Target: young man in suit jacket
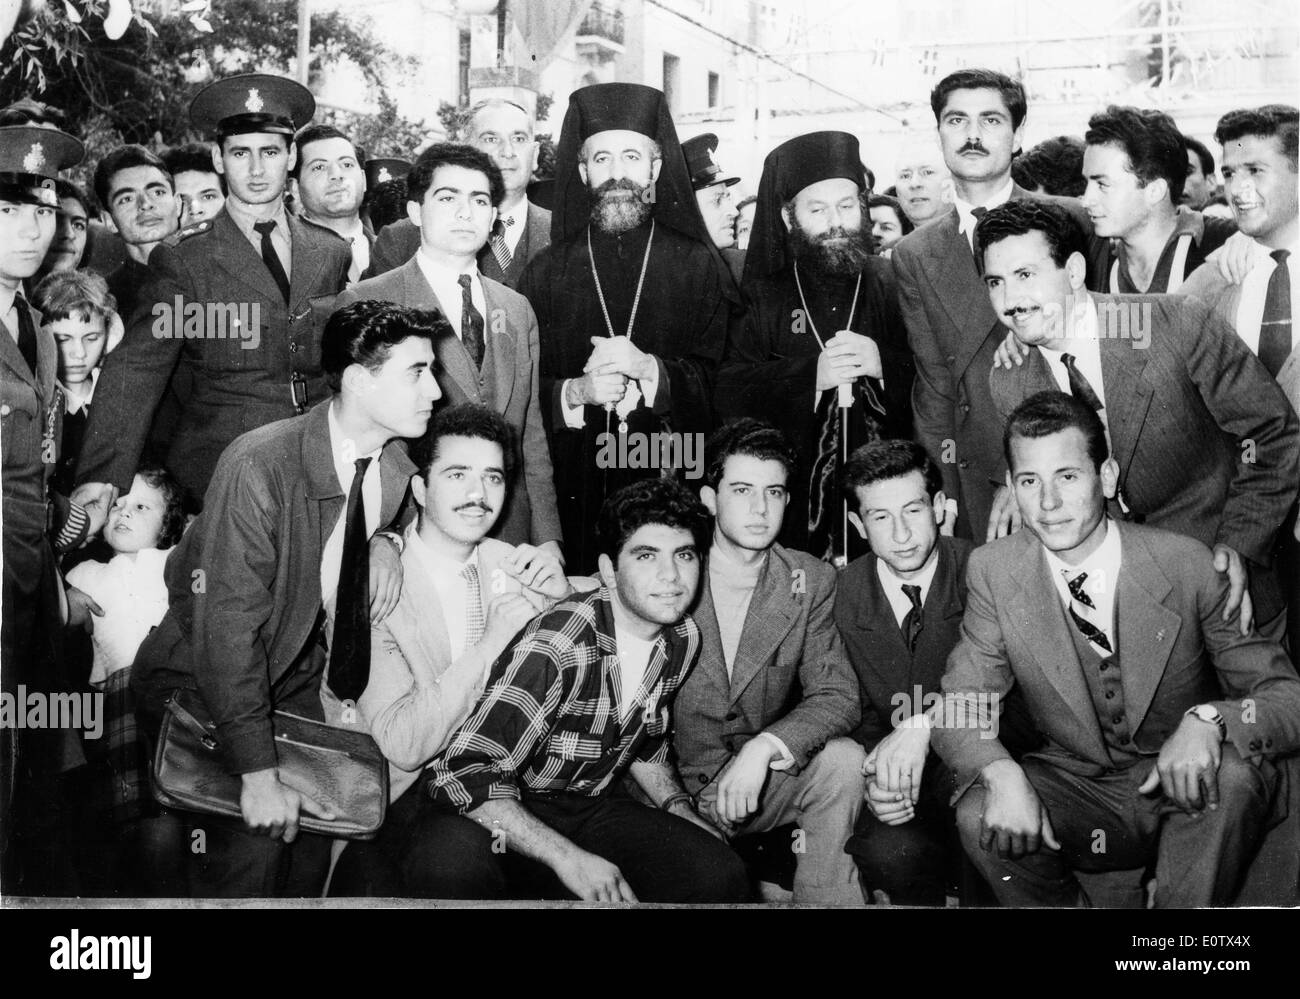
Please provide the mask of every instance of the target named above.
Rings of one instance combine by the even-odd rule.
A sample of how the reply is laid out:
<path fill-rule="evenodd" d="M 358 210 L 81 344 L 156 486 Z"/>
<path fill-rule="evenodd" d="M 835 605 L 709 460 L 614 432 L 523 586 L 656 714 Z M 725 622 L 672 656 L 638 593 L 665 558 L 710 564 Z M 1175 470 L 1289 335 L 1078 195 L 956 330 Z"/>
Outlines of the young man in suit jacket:
<path fill-rule="evenodd" d="M 133 667 L 132 686 L 142 714 L 156 731 L 169 695 L 179 689 L 196 692 L 212 717 L 228 770 L 242 777 L 241 820 L 193 815 L 192 828 L 205 830 L 206 852 L 192 858 L 191 889 L 196 896 L 309 896 L 320 893 L 328 867 L 330 839 L 298 832 L 300 811 L 331 819 L 328 809 L 279 780 L 271 715 L 277 709 L 323 720 L 319 688 L 329 648 L 328 681 L 339 697 L 355 699 L 364 691 L 369 670 L 369 622 L 390 612 L 397 595 L 377 585 L 371 596 L 366 540 L 394 520 L 415 470 L 398 438 L 420 437 L 438 398 L 433 345 L 445 322 L 439 315 L 366 301 L 336 313 L 325 326 L 321 362 L 335 395 L 300 418 L 282 420 L 238 438 L 221 457 L 204 508 L 167 561 L 170 610 L 142 645 Z"/>
<path fill-rule="evenodd" d="M 525 269 L 534 255 L 551 243 L 551 212 L 527 200 L 527 189 L 537 162 L 538 145 L 534 136 L 534 117 L 522 106 L 508 100 L 494 98 L 479 102 L 471 109 L 464 133 L 464 141 L 492 157 L 502 174 L 505 192 L 490 239 L 478 250 L 479 266 L 485 276 L 516 290 Z M 421 245 L 419 228 L 410 220 L 400 220 L 381 230 L 374 243 L 370 267 L 364 277 L 375 277 L 397 268 L 411 259 Z"/>
<path fill-rule="evenodd" d="M 418 820 L 421 791 L 416 777 L 468 716 L 485 685 L 489 668 L 527 622 L 573 591 L 556 556 L 530 545 L 515 546 L 487 537 L 502 508 L 512 469 L 511 430 L 501 415 L 486 406 L 463 404 L 444 409 L 431 422 L 424 466 L 412 481 L 412 495 L 420 514 L 405 532 L 402 593 L 390 615 L 372 624 L 370 681 L 351 711 L 323 684 L 321 694 L 327 722 L 360 726 L 374 737 L 389 764 L 391 806 L 377 840 L 349 845 L 334 872 L 330 887 L 333 895 L 399 896 L 406 892 L 402 863 L 420 864 L 420 852 L 407 853 L 413 823 Z"/>
<path fill-rule="evenodd" d="M 715 523 L 698 604 L 691 614 L 701 630 L 701 658 L 677 696 L 672 744 L 683 783 L 698 802 L 699 810 L 730 836 L 764 832 L 791 821 L 799 825 L 793 893 L 795 903 L 861 905 L 863 900 L 854 865 L 843 850 L 863 802 L 862 747 L 847 737 L 860 720 L 857 686 L 831 613 L 836 590 L 835 570 L 824 562 L 776 543 L 787 501 L 787 481 L 796 463 L 791 444 L 777 429 L 756 419 L 741 419 L 717 430 L 706 449 L 707 482 L 699 492 Z"/>
<path fill-rule="evenodd" d="M 440 383 L 449 404 L 469 402 L 487 405 L 502 413 L 517 435 L 511 462 L 520 469 L 520 485 L 508 495 L 492 535 L 509 544 L 529 543 L 544 547 L 559 557 L 560 525 L 550 456 L 539 406 L 539 355 L 537 319 L 526 298 L 480 273 L 475 259 L 493 225 L 503 192 L 501 176 L 489 155 L 463 144 L 437 144 L 424 151 L 407 177 L 408 212 L 422 239 L 418 252 L 396 270 L 361 282 L 338 297 L 340 307 L 356 300 L 379 299 L 415 308 L 437 308 L 448 318 L 453 335 L 436 345 L 441 367 Z"/>
<path fill-rule="evenodd" d="M 1253 623 L 1279 642 L 1285 634 L 1286 619 L 1278 581 L 1271 564 L 1274 537 L 1295 501 L 1300 474 L 1300 422 L 1276 383 L 1230 328 L 1199 302 L 1179 296 L 1110 296 L 1085 291 L 1084 232 L 1057 206 L 1021 202 L 992 209 L 975 231 L 992 308 L 1029 353 L 1023 364 L 990 371 L 990 394 L 999 412 L 1007 415 L 1025 398 L 1047 388 L 1070 392 L 1092 406 L 1102 421 L 1119 470 L 1118 513 L 1189 536 L 1214 549 L 1214 567 L 1227 575 L 1231 586 L 1228 612 L 1240 615 L 1243 634 Z"/>
<path fill-rule="evenodd" d="M 1078 874 L 1142 870 L 1155 861 L 1156 907 L 1231 905 L 1268 825 L 1279 780 L 1275 760 L 1300 748 L 1300 680 L 1281 646 L 1255 632 L 1245 636 L 1225 614 L 1229 585 L 1213 570 L 1206 547 L 1190 538 L 1108 518 L 1105 501 L 1115 495 L 1120 470 L 1108 451 L 1104 426 L 1094 409 L 1074 396 L 1052 390 L 1032 396 L 1013 412 L 1003 438 L 1024 530 L 972 552 L 968 569 L 968 603 L 959 642 L 942 681 L 945 700 L 940 725 L 910 730 L 903 763 L 916 766 L 932 733 L 935 748 L 955 775 L 958 822 L 964 847 L 1004 905 L 1071 906 L 1090 901 Z M 1015 764 L 997 735 L 997 701 L 1014 685 L 1020 689 L 1047 743 Z M 1293 898 L 1293 884 L 1275 886 Z"/>
<path fill-rule="evenodd" d="M 1028 193 L 1013 182 L 1010 169 L 1013 152 L 1020 146 L 1027 107 L 1023 86 L 1000 73 L 972 68 L 956 72 L 941 80 L 930 96 L 941 146 L 954 186 L 954 203 L 938 216 L 898 242 L 892 255 L 901 308 L 917 370 L 912 396 L 917 439 L 940 464 L 947 500 L 960 514 L 954 527 L 960 535 L 981 542 L 987 538 L 995 491 L 1003 474 L 997 442 L 1001 421 L 988 394 L 988 373 L 1003 330 L 989 305 L 973 252 L 973 230 L 979 215 L 1007 201 L 1050 200 L 1067 206 L 1086 224 L 1086 218 L 1076 202 Z"/>

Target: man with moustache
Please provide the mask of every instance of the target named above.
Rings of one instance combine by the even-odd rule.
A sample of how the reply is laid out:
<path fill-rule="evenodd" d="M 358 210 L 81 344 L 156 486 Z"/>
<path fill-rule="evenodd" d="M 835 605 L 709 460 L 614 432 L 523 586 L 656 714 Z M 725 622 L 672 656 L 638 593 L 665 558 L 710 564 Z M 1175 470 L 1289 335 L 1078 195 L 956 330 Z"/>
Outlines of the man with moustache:
<path fill-rule="evenodd" d="M 209 84 L 190 103 L 194 127 L 217 134 L 214 164 L 227 180 L 230 193 L 220 214 L 176 234 L 153 251 L 147 280 L 122 342 L 106 362 L 77 472 L 80 483 L 95 482 L 106 490 L 129 488 L 160 401 L 169 388 L 177 389 L 179 403 L 164 462 L 195 504 L 201 499 L 220 454 L 235 437 L 272 421 L 304 413 L 329 393 L 320 364 L 320 330 L 337 294 L 343 289 L 351 259 L 347 243 L 331 231 L 288 215 L 283 204 L 284 188 L 297 154 L 291 136 L 314 114 L 314 99 L 306 88 L 282 77 L 247 73 Z M 244 329 L 230 311 L 244 304 L 261 324 L 256 330 Z M 205 317 L 185 335 L 185 306 L 197 308 Z"/>
<path fill-rule="evenodd" d="M 865 182 L 857 138 L 844 132 L 816 132 L 787 141 L 768 155 L 760 182 L 758 207 L 746 260 L 745 291 L 750 304 L 741 331 L 730 339 L 719 375 L 716 408 L 723 419 L 739 416 L 770 417 L 795 445 L 798 461 L 789 478 L 789 510 L 780 534 L 782 544 L 830 560 L 856 557 L 860 540 L 849 536 L 840 480 L 843 457 L 860 444 L 883 437 L 911 437 L 910 397 L 914 372 L 889 262 L 873 254 Z"/>
<path fill-rule="evenodd" d="M 1225 322 L 1196 300 L 1168 295 L 1122 296 L 1091 294 L 1085 290 L 1085 236 L 1075 220 L 1055 205 L 1021 201 L 990 210 L 975 231 L 992 309 L 1029 353 L 1023 365 L 994 369 L 988 376 L 993 404 L 1005 415 L 1030 395 L 1053 387 L 1082 399 L 1101 417 L 1117 464 L 1116 514 L 1187 535 L 1214 549 L 1214 568 L 1228 577 L 1227 615 L 1239 615 L 1243 635 L 1252 625 L 1279 642 L 1285 634 L 1286 614 L 1271 558 L 1275 534 L 1295 502 L 1300 474 L 1300 422 L 1275 381 Z M 1141 340 L 1123 336 L 1141 329 Z"/>
<path fill-rule="evenodd" d="M 335 232 L 350 244 L 352 263 L 348 273 L 348 284 L 356 284 L 369 265 L 375 234 L 362 220 L 360 211 L 366 192 L 366 177 L 354 144 L 339 130 L 330 125 L 314 124 L 301 130 L 295 138 L 297 154 L 293 189 L 303 217 Z"/>
<path fill-rule="evenodd" d="M 700 651 L 700 629 L 686 612 L 696 594 L 708 516 L 697 500 L 675 481 L 656 479 L 632 483 L 608 499 L 598 523 L 600 590 L 563 601 L 531 622 L 493 666 L 484 695 L 446 749 L 428 768 L 426 810 L 408 850 L 407 871 L 420 870 L 419 895 L 452 899 L 544 897 L 609 902 L 719 903 L 748 901 L 750 890 L 744 866 L 709 822 L 698 816 L 669 759 L 670 703 Z M 633 800 L 620 785 L 629 774 L 649 799 L 650 807 Z"/>
<path fill-rule="evenodd" d="M 1279 760 L 1300 746 L 1300 681 L 1281 646 L 1256 633 L 1244 634 L 1225 616 L 1229 585 L 1212 569 L 1208 549 L 1190 538 L 1106 516 L 1120 476 L 1097 411 L 1077 397 L 1051 390 L 1027 398 L 1012 414 L 1003 436 L 1006 456 L 1025 530 L 972 551 L 967 575 L 968 599 L 961 640 L 947 662 L 941 725 L 911 729 L 918 758 L 930 742 L 956 776 L 954 798 L 963 846 L 1004 906 L 1141 905 L 1141 871 L 1154 861 L 1156 908 L 1232 905 L 1267 827 L 1277 788 Z M 997 702 L 1014 686 L 1020 690 L 1047 743 L 1015 763 L 996 732 Z M 1089 895 L 1088 875 L 1109 874 L 1111 898 Z M 1295 904 L 1295 882 L 1273 886 L 1274 904 Z M 1116 872 L 1132 872 L 1129 884 L 1115 885 Z"/>
<path fill-rule="evenodd" d="M 1001 424 L 988 392 L 988 374 L 1004 332 L 980 279 L 973 241 L 974 225 L 985 212 L 1009 200 L 1044 199 L 1060 201 L 1083 218 L 1076 203 L 1030 194 L 1014 184 L 1010 170 L 1013 154 L 1021 145 L 1027 105 L 1023 86 L 1003 74 L 985 69 L 962 69 L 946 77 L 932 90 L 931 103 L 945 162 L 952 175 L 955 202 L 929 224 L 923 225 L 896 245 L 891 258 L 897 278 L 901 306 L 918 369 L 912 403 L 918 440 L 939 463 L 950 508 L 956 515 L 956 533 L 978 542 L 992 536 L 1007 511 L 994 509 L 994 494 L 1002 479 L 1002 459 L 996 443 Z"/>
<path fill-rule="evenodd" d="M 160 158 L 142 146 L 128 145 L 114 150 L 97 164 L 94 180 L 95 195 L 115 230 L 125 243 L 127 256 L 122 265 L 107 276 L 109 290 L 116 301 L 119 315 L 126 321 L 133 315 L 139 294 L 149 274 L 148 265 L 150 254 L 159 243 L 177 231 L 181 209 L 175 193 L 173 180 Z"/>
<path fill-rule="evenodd" d="M 618 83 L 583 87 L 572 95 L 559 140 L 551 245 L 532 261 L 519 288 L 537 312 L 541 350 L 540 402 L 549 435 L 568 568 L 584 574 L 596 565 L 595 523 L 605 498 L 627 483 L 662 474 L 659 468 L 599 467 L 598 455 L 616 435 L 653 442 L 652 434 L 704 434 L 710 430 L 713 376 L 724 346 L 728 316 L 737 303 L 725 265 L 703 226 L 664 94 L 646 86 Z"/>
<path fill-rule="evenodd" d="M 488 154 L 501 172 L 505 193 L 498 208 L 498 216 L 488 240 L 480 249 L 478 264 L 484 276 L 516 291 L 528 262 L 551 242 L 551 212 L 528 201 L 527 190 L 537 164 L 538 146 L 533 115 L 518 103 L 498 98 L 480 101 L 469 110 L 463 141 Z M 412 258 L 420 246 L 420 231 L 408 220 L 401 220 L 381 230 L 375 242 L 372 263 L 366 277 L 373 277 L 397 268 Z"/>

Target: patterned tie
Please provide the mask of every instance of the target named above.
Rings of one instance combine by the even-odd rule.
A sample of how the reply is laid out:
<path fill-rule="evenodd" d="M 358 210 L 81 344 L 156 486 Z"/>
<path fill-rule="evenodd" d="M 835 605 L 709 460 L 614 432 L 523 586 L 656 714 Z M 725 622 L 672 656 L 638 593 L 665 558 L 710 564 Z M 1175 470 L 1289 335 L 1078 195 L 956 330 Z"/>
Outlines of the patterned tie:
<path fill-rule="evenodd" d="M 1103 404 L 1091 385 L 1081 372 L 1077 369 L 1074 356 L 1064 352 L 1061 357 L 1063 363 L 1066 368 L 1071 394 L 1085 403 L 1096 411 L 1102 411 Z"/>
<path fill-rule="evenodd" d="M 290 283 L 285 271 L 272 243 L 271 234 L 276 226 L 275 220 L 267 220 L 254 223 L 253 229 L 261 235 L 261 254 L 265 264 L 280 290 L 286 305 L 290 302 Z"/>
<path fill-rule="evenodd" d="M 1072 604 L 1069 609 L 1072 619 L 1086 639 L 1109 654 L 1113 649 L 1105 633 L 1077 611 Z M 1073 600 L 1089 610 L 1095 610 L 1095 604 L 1091 597 L 1083 588 L 1088 576 L 1087 572 L 1081 572 L 1072 579 L 1067 580 L 1067 585 Z"/>
<path fill-rule="evenodd" d="M 356 700 L 364 691 L 369 680 L 370 662 L 369 582 L 368 540 L 363 490 L 365 473 L 372 459 L 367 457 L 355 460 L 355 473 L 348 493 L 339 580 L 336 595 L 336 613 L 329 660 L 328 686 L 340 700 Z"/>
<path fill-rule="evenodd" d="M 476 561 L 471 561 L 461 569 L 461 576 L 467 581 L 467 612 L 465 646 L 468 649 L 479 643 L 485 633 L 485 618 L 478 569 Z"/>
<path fill-rule="evenodd" d="M 1259 337 L 1258 357 L 1270 374 L 1276 377 L 1291 351 L 1292 327 L 1289 269 L 1287 261 L 1290 251 L 1283 249 L 1271 251 L 1270 256 L 1277 262 L 1268 282 Z"/>
<path fill-rule="evenodd" d="M 21 295 L 14 295 L 13 306 L 17 314 L 18 332 L 17 345 L 33 376 L 37 374 L 38 360 L 38 351 L 35 327 L 27 304 Z"/>
<path fill-rule="evenodd" d="M 902 623 L 901 630 L 910 652 L 915 652 L 916 644 L 922 629 L 922 614 L 921 587 L 915 585 L 903 584 L 902 589 L 911 602 L 911 607 Z"/>
<path fill-rule="evenodd" d="M 457 278 L 462 291 L 462 304 L 461 337 L 464 346 L 477 368 L 481 368 L 485 352 L 484 329 L 484 318 L 475 307 L 472 300 L 470 275 L 462 274 Z"/>
<path fill-rule="evenodd" d="M 489 242 L 494 256 L 503 273 L 507 272 L 512 262 L 513 257 L 504 235 L 506 229 L 516 221 L 512 217 L 507 219 L 498 219 L 494 226 Z"/>

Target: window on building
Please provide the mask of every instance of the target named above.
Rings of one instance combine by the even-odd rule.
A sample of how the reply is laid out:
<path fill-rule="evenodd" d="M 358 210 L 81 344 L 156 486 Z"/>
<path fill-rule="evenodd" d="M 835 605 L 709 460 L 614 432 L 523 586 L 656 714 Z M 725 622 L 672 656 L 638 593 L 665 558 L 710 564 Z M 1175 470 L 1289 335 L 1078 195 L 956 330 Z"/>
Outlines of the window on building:
<path fill-rule="evenodd" d="M 719 106 L 721 102 L 720 95 L 720 74 L 713 72 L 708 72 L 708 108 L 715 108 Z"/>
<path fill-rule="evenodd" d="M 663 89 L 669 110 L 675 112 L 678 108 L 678 98 L 680 67 L 680 61 L 679 57 L 664 52 L 663 57 Z"/>
<path fill-rule="evenodd" d="M 458 75 L 459 97 L 459 104 L 468 104 L 469 96 L 469 78 L 471 43 L 471 36 L 469 30 L 460 30 L 459 35 L 459 70 Z"/>

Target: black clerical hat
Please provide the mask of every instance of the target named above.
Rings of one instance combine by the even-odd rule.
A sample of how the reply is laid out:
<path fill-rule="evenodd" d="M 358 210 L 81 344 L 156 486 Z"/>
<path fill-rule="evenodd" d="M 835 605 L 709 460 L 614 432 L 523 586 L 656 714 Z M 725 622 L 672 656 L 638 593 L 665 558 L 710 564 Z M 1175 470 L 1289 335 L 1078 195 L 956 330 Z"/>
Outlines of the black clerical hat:
<path fill-rule="evenodd" d="M 83 158 L 85 148 L 79 140 L 68 134 L 52 127 L 17 125 L 0 127 L 0 198 L 13 203 L 58 206 L 58 200 L 54 189 L 58 171 L 77 165 Z"/>
<path fill-rule="evenodd" d="M 190 105 L 190 120 L 197 130 L 220 137 L 237 134 L 264 133 L 291 135 L 312 120 L 316 107 L 314 98 L 307 88 L 288 78 L 266 74 L 248 73 L 230 77 L 211 83 L 196 95 Z"/>
<path fill-rule="evenodd" d="M 682 142 L 682 149 L 693 188 L 697 191 L 716 184 L 731 186 L 739 182 L 740 177 L 722 177 L 723 172 L 714 157 L 718 144 L 718 137 L 711 133 L 705 133 Z"/>
<path fill-rule="evenodd" d="M 371 189 L 381 183 L 406 177 L 412 168 L 412 163 L 406 160 L 395 158 L 379 158 L 366 161 L 365 168 L 367 187 Z"/>

